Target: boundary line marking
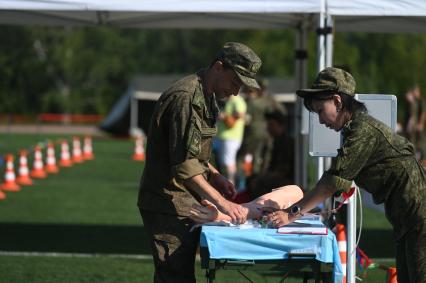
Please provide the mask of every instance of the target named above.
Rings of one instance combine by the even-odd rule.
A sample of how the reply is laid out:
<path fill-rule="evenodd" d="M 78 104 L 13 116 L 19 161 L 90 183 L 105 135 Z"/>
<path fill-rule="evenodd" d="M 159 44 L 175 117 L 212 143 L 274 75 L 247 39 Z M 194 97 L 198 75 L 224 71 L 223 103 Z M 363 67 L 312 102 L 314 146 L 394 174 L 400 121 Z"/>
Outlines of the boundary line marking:
<path fill-rule="evenodd" d="M 0 251 L 0 256 L 26 256 L 28 257 L 33 256 L 56 257 L 74 257 L 79 258 L 102 257 L 117 258 L 134 259 L 151 260 L 153 255 L 145 254 L 114 254 L 92 253 L 73 253 L 51 252 L 31 252 L 9 251 Z M 371 258 L 375 261 L 380 262 L 393 262 L 396 260 L 393 258 Z M 197 253 L 196 260 L 200 260 L 200 257 Z"/>
<path fill-rule="evenodd" d="M 138 254 L 113 254 L 91 253 L 72 253 L 50 252 L 28 252 L 8 251 L 0 251 L 0 255 L 7 256 L 25 256 L 29 257 L 34 256 L 57 257 L 73 257 L 80 258 L 101 257 L 120 258 L 133 259 L 152 259 L 152 255 Z"/>

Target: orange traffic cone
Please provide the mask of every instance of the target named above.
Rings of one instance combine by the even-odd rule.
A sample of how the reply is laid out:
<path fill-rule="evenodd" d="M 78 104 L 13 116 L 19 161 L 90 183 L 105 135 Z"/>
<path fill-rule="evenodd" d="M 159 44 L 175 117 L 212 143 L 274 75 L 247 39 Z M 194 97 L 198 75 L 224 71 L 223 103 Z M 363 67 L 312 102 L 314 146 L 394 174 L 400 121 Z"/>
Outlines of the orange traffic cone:
<path fill-rule="evenodd" d="M 19 166 L 19 174 L 17 179 L 17 183 L 21 185 L 31 185 L 34 183 L 33 182 L 29 175 L 28 161 L 27 156 L 28 154 L 26 150 L 22 150 L 20 151 Z"/>
<path fill-rule="evenodd" d="M 54 173 L 54 174 L 59 172 L 59 169 L 57 165 L 56 164 L 56 160 L 55 151 L 53 143 L 49 142 L 48 141 L 47 147 L 47 151 L 46 164 L 45 169 L 47 173 Z"/>
<path fill-rule="evenodd" d="M 82 156 L 81 146 L 80 139 L 77 137 L 73 137 L 73 142 L 72 157 L 72 161 L 75 163 L 80 163 L 84 162 L 84 160 Z"/>
<path fill-rule="evenodd" d="M 336 236 L 339 250 L 340 257 L 342 268 L 343 274 L 343 278 L 342 283 L 346 283 L 346 276 L 347 270 L 346 266 L 347 262 L 347 245 L 345 227 L 343 224 L 336 224 L 335 231 Z"/>
<path fill-rule="evenodd" d="M 44 171 L 43 160 L 41 149 L 39 146 L 35 146 L 34 151 L 34 157 L 33 168 L 30 174 L 30 176 L 34 178 L 43 179 L 47 177 L 47 173 Z"/>
<path fill-rule="evenodd" d="M 398 283 L 397 278 L 397 269 L 394 267 L 390 267 L 389 269 L 388 267 L 387 274 L 387 283 Z"/>
<path fill-rule="evenodd" d="M 4 182 L 0 187 L 1 190 L 5 191 L 9 191 L 13 192 L 20 191 L 20 187 L 16 182 L 15 174 L 14 169 L 14 165 L 13 161 L 14 159 L 12 154 L 8 154 L 7 156 L 6 154 L 6 165 L 5 178 Z"/>
<path fill-rule="evenodd" d="M 92 141 L 91 137 L 87 136 L 84 139 L 83 154 L 83 158 L 86 160 L 93 160 L 94 158 L 92 143 Z"/>
<path fill-rule="evenodd" d="M 245 176 L 251 176 L 253 172 L 253 155 L 248 153 L 244 156 L 243 169 Z"/>
<path fill-rule="evenodd" d="M 69 146 L 67 141 L 66 140 L 62 140 L 61 145 L 61 158 L 59 164 L 63 167 L 71 167 L 73 162 L 72 161 L 70 157 Z"/>
<path fill-rule="evenodd" d="M 137 137 L 135 140 L 135 148 L 133 156 L 133 160 L 140 161 L 145 161 L 145 153 L 144 146 L 143 137 Z"/>

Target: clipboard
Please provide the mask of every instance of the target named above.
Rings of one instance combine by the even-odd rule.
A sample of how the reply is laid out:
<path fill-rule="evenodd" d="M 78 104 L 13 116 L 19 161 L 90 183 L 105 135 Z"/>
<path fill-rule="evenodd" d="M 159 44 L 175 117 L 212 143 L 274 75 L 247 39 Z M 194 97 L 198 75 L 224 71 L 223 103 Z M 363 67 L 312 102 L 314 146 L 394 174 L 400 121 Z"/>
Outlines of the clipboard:
<path fill-rule="evenodd" d="M 327 235 L 328 233 L 328 229 L 325 225 L 321 224 L 299 223 L 292 223 L 285 226 L 281 227 L 277 229 L 277 233 L 284 234 L 302 234 L 321 235 Z"/>

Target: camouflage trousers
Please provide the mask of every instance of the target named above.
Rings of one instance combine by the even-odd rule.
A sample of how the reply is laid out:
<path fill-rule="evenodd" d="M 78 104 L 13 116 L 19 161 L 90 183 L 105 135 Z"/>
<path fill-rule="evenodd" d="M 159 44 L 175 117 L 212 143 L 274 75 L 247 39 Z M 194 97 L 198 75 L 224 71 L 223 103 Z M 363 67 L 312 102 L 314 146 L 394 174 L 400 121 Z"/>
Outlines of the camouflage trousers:
<path fill-rule="evenodd" d="M 152 212 L 140 210 L 141 215 L 144 223 L 144 227 L 147 233 L 151 248 L 155 267 L 154 280 L 155 283 L 166 282 L 186 283 L 196 282 L 194 268 L 195 258 L 199 240 L 200 229 L 197 229 L 192 232 L 189 231 L 195 222 L 186 217 Z"/>
<path fill-rule="evenodd" d="M 398 282 L 411 283 L 426 283 L 426 219 L 424 219 L 422 223 L 418 223 L 415 227 L 405 234 L 401 239 L 397 241 L 396 252 L 397 278 Z"/>

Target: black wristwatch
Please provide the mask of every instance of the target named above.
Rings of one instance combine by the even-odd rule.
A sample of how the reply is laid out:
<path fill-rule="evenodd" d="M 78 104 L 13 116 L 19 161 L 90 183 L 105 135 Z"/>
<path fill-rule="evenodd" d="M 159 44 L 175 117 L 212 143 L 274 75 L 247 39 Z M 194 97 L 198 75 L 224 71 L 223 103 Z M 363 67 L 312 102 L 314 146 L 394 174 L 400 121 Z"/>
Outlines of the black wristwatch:
<path fill-rule="evenodd" d="M 295 205 L 291 207 L 290 210 L 289 214 L 293 216 L 299 216 L 297 215 L 303 216 L 303 213 L 301 211 L 301 207 L 297 205 Z"/>

